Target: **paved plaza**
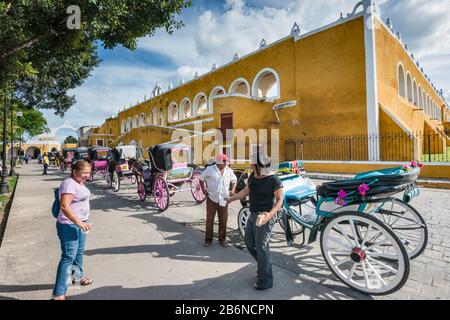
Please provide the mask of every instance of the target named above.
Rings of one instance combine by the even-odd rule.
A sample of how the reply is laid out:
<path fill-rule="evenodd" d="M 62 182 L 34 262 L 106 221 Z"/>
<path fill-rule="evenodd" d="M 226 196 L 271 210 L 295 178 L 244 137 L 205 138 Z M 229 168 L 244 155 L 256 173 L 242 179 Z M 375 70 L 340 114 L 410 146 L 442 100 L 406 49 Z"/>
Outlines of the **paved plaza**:
<path fill-rule="evenodd" d="M 233 245 L 223 249 L 216 240 L 210 248 L 203 248 L 205 221 L 205 205 L 196 205 L 189 192 L 174 195 L 169 210 L 160 214 L 149 199 L 144 203 L 139 201 L 135 185 L 126 185 L 117 193 L 107 188 L 105 181 L 98 176 L 89 186 L 92 192 L 91 205 L 91 219 L 94 229 L 89 233 L 84 263 L 86 275 L 95 279 L 92 286 L 80 288 L 71 288 L 68 292 L 69 299 L 239 299 L 331 299 L 336 300 L 359 299 L 450 299 L 450 190 L 422 189 L 420 196 L 413 200 L 412 205 L 424 216 L 429 228 L 429 245 L 421 256 L 411 262 L 411 273 L 405 287 L 390 296 L 374 297 L 363 295 L 346 287 L 329 270 L 321 254 L 319 241 L 303 247 L 298 246 L 300 238 L 296 239 L 297 246 L 287 247 L 284 234 L 279 226 L 275 227 L 271 242 L 272 260 L 274 267 L 274 289 L 261 292 L 253 289 L 256 265 L 245 247 L 237 229 L 237 213 L 240 207 L 238 202 L 231 206 L 228 224 L 228 236 Z M 41 176 L 41 165 L 31 164 L 22 169 L 3 242 L 0 251 L 0 299 L 49 299 L 53 288 L 60 251 L 53 218 L 50 209 L 53 198 L 53 191 L 65 176 L 52 168 L 49 176 Z"/>

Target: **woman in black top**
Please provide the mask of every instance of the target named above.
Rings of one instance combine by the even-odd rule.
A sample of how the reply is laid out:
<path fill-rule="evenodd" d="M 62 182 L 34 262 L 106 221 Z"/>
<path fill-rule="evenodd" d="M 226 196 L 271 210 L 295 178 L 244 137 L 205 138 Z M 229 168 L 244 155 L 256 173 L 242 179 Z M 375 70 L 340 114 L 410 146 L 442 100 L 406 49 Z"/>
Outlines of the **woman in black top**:
<path fill-rule="evenodd" d="M 255 289 L 262 290 L 273 287 L 273 278 L 270 258 L 269 243 L 272 229 L 275 223 L 275 217 L 277 212 L 281 209 L 283 202 L 282 182 L 270 169 L 270 159 L 266 156 L 257 154 L 252 161 L 253 172 L 248 179 L 248 183 L 244 189 L 236 195 L 229 198 L 227 202 L 230 202 L 244 198 L 248 195 L 249 199 L 251 215 L 247 221 L 245 232 L 245 242 L 248 249 L 257 262 L 257 281 L 254 285 Z M 258 222 L 258 216 L 260 217 Z"/>

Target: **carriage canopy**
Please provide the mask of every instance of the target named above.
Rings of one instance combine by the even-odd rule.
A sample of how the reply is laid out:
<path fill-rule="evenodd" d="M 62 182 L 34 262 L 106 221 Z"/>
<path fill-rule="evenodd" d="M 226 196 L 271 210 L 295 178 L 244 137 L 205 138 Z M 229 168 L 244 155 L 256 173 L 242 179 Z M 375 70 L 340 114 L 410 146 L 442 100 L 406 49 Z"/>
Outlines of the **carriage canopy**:
<path fill-rule="evenodd" d="M 179 164 L 187 164 L 192 162 L 192 149 L 190 146 L 182 144 L 159 144 L 151 147 L 148 150 L 150 158 L 152 162 L 152 166 L 155 166 L 157 169 L 166 171 L 171 170 Z"/>
<path fill-rule="evenodd" d="M 111 150 L 112 157 L 114 161 L 125 160 L 131 159 L 132 158 L 136 159 L 140 158 L 138 150 L 138 147 L 135 145 L 125 145 L 121 146 L 117 146 Z"/>
<path fill-rule="evenodd" d="M 74 160 L 84 160 L 88 153 L 88 148 L 84 147 L 79 147 L 81 148 L 76 148 L 74 151 Z"/>
<path fill-rule="evenodd" d="M 93 148 L 89 148 L 89 158 L 91 161 L 104 160 L 108 159 L 111 153 L 111 149 L 107 147 L 91 147 Z"/>

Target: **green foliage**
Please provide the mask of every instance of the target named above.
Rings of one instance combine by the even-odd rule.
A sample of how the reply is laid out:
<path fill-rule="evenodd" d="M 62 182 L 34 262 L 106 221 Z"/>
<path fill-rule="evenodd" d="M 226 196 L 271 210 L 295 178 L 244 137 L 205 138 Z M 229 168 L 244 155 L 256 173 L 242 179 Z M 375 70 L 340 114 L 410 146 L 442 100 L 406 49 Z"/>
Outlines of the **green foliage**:
<path fill-rule="evenodd" d="M 110 49 L 120 44 L 129 49 L 135 50 L 138 38 L 153 35 L 157 29 L 164 28 L 169 33 L 182 26 L 182 22 L 176 19 L 182 10 L 190 5 L 190 1 L 184 0 L 33 0 L 0 0 L 0 88 L 4 93 L 6 85 L 9 85 L 8 93 L 12 93 L 12 98 L 26 108 L 53 109 L 57 115 L 62 115 L 75 103 L 75 98 L 67 93 L 70 89 L 80 86 L 90 73 L 100 62 L 97 55 L 97 46 L 101 45 L 105 48 Z M 72 5 L 78 5 L 81 11 L 81 22 L 80 29 L 69 29 L 66 22 L 70 16 L 67 12 L 67 8 Z"/>
<path fill-rule="evenodd" d="M 64 144 L 67 144 L 78 143 L 78 142 L 77 138 L 76 138 L 72 136 L 67 136 L 64 141 Z"/>

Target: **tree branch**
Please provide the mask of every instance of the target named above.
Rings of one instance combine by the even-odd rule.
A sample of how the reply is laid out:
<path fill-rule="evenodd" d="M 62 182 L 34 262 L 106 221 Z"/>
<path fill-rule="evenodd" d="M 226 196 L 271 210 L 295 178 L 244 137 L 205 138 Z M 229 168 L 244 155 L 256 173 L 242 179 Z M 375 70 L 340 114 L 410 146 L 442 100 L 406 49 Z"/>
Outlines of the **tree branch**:
<path fill-rule="evenodd" d="M 6 51 L 7 52 L 2 53 L 0 57 L 0 61 L 3 60 L 13 54 L 18 51 L 26 48 L 32 45 L 38 41 L 39 41 L 40 37 L 35 37 L 24 42 L 13 48 Z"/>

